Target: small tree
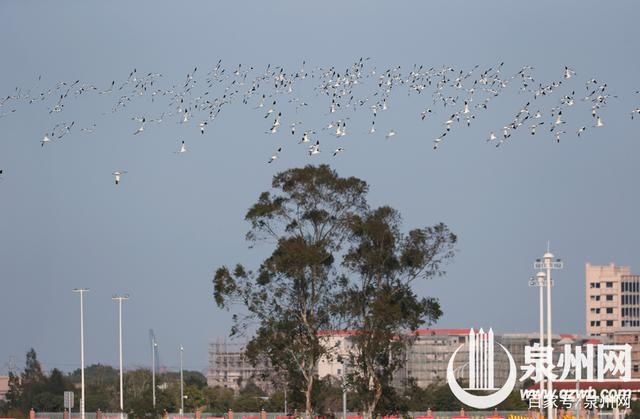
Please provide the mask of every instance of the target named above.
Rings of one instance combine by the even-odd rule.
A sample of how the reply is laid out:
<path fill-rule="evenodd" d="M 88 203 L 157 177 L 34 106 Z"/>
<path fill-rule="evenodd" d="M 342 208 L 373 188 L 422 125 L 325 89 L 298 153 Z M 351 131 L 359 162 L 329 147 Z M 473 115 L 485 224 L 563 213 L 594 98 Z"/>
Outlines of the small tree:
<path fill-rule="evenodd" d="M 305 414 L 308 418 L 313 411 L 312 396 L 316 365 L 320 358 L 329 354 L 318 337 L 318 332 L 332 327 L 332 309 L 341 278 L 335 271 L 335 256 L 348 234 L 350 221 L 366 209 L 367 184 L 358 178 L 341 178 L 326 165 L 287 170 L 274 176 L 272 186 L 278 193 L 263 192 L 256 203 L 250 208 L 245 217 L 252 225 L 246 239 L 253 243 L 267 240 L 273 242 L 274 250 L 255 273 L 238 264 L 233 271 L 224 266 L 216 271 L 214 279 L 214 297 L 218 306 L 229 308 L 232 303 L 242 303 L 248 311 L 246 316 L 234 316 L 233 335 L 245 332 L 251 324 L 256 324 L 258 329 L 248 348 L 248 355 L 255 360 L 258 356 L 266 356 L 274 367 L 288 375 L 288 382 L 299 379 L 305 398 Z"/>

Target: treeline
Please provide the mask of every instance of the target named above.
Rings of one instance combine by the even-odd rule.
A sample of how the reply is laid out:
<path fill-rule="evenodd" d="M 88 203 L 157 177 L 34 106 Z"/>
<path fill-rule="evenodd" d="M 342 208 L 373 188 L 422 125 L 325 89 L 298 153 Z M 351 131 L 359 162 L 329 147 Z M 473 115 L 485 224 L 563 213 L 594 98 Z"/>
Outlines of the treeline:
<path fill-rule="evenodd" d="M 27 354 L 25 368 L 20 374 L 10 374 L 10 387 L 6 402 L 0 402 L 0 412 L 4 417 L 25 418 L 31 408 L 41 412 L 63 412 L 63 391 L 75 391 L 75 411 L 79 411 L 80 389 L 80 369 L 66 375 L 56 368 L 47 375 L 43 372 L 35 351 L 31 349 Z M 229 389 L 220 387 L 208 387 L 204 375 L 196 371 L 184 371 L 185 412 L 193 412 L 199 410 L 221 416 L 230 409 L 237 412 L 257 412 L 263 409 L 270 412 L 284 412 L 285 394 L 284 388 L 269 395 L 252 382 L 248 383 L 237 393 Z M 180 407 L 180 391 L 179 372 L 164 372 L 156 375 L 156 407 L 153 406 L 151 370 L 137 369 L 124 372 L 124 410 L 132 417 L 161 416 L 163 412 L 178 412 Z M 455 411 L 462 407 L 444 383 L 423 389 L 409 383 L 405 391 L 387 388 L 380 402 L 380 408 L 392 412 L 425 411 L 429 408 L 440 411 Z M 99 410 L 105 412 L 119 412 L 119 371 L 111 366 L 96 364 L 85 367 L 85 410 L 90 413 Z M 340 416 L 342 409 L 342 385 L 333 376 L 316 381 L 313 391 L 312 398 L 318 413 L 329 417 Z M 305 407 L 305 393 L 298 388 L 291 386 L 286 390 L 288 413 L 303 412 Z M 527 408 L 516 393 L 498 408 L 502 410 L 518 410 Z M 356 391 L 348 391 L 348 411 L 360 411 L 363 398 Z"/>

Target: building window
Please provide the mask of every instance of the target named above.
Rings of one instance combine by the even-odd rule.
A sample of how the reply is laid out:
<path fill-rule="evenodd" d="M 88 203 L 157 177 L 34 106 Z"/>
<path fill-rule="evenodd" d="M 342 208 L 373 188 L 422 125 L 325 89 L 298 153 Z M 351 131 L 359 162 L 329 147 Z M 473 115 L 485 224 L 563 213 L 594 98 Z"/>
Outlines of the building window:
<path fill-rule="evenodd" d="M 606 313 L 609 314 L 613 314 L 613 308 L 609 307 L 610 308 L 606 308 Z"/>
<path fill-rule="evenodd" d="M 608 288 L 612 288 L 613 286 L 613 282 L 606 282 L 606 287 Z"/>
<path fill-rule="evenodd" d="M 607 320 L 606 322 L 606 326 L 613 326 L 614 322 L 613 320 Z"/>
<path fill-rule="evenodd" d="M 613 301 L 613 299 L 614 295 L 608 294 L 610 295 L 606 295 L 606 301 Z"/>
<path fill-rule="evenodd" d="M 633 370 L 634 372 L 638 372 L 639 371 L 639 367 L 636 363 L 634 366 L 633 364 Z"/>

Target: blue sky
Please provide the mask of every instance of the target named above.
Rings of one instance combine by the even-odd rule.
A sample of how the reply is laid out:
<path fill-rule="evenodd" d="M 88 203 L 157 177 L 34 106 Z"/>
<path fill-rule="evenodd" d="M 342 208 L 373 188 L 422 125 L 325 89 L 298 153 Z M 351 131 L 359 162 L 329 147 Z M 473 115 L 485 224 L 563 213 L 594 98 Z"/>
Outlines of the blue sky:
<path fill-rule="evenodd" d="M 131 70 L 162 73 L 165 85 L 180 83 L 195 65 L 204 74 L 222 58 L 224 67 L 280 65 L 293 72 L 302 66 L 345 68 L 360 57 L 370 57 L 368 67 L 382 70 L 400 65 L 404 72 L 416 64 L 470 69 L 478 63 L 484 69 L 503 61 L 506 74 L 532 64 L 537 82 L 560 80 L 565 65 L 576 69 L 575 90 L 582 93 L 587 78 L 607 83 L 614 98 L 603 112 L 606 126 L 577 138 L 574 130 L 583 122 L 592 126 L 588 106 L 567 115 L 567 133 L 559 145 L 548 132 L 532 138 L 525 129 L 500 149 L 484 142 L 490 131 L 499 131 L 528 99 L 515 91 L 500 97 L 468 128 L 457 129 L 435 153 L 430 143 L 441 131 L 449 111 L 437 110 L 430 121 L 420 122 L 421 99 L 398 92 L 387 113 L 377 119 L 380 137 L 367 137 L 367 118 L 354 117 L 352 133 L 341 142 L 322 133 L 323 153 L 316 159 L 309 158 L 288 134 L 264 135 L 266 120 L 249 105 L 233 104 L 201 136 L 194 124 L 187 128 L 173 121 L 146 128 L 144 135 L 132 136 L 138 125 L 130 117 L 157 113 L 142 102 L 110 116 L 111 99 L 72 100 L 61 115 L 50 115 L 45 107 L 18 105 L 15 113 L 0 118 L 0 236 L 0 282 L 3 296 L 0 306 L 0 374 L 12 355 L 21 365 L 27 348 L 35 347 L 47 368 L 73 369 L 79 365 L 79 300 L 72 287 L 92 288 L 86 299 L 86 363 L 117 363 L 117 310 L 111 294 L 128 292 L 132 298 L 124 304 L 125 366 L 150 366 L 149 328 L 156 332 L 162 365 L 177 367 L 179 344 L 185 346 L 185 367 L 204 370 L 209 340 L 228 334 L 231 314 L 217 309 L 211 298 L 213 270 L 220 265 L 242 262 L 255 267 L 269 248 L 246 249 L 244 213 L 278 171 L 311 163 L 330 163 L 341 175 L 355 175 L 369 182 L 371 204 L 395 206 L 402 212 L 407 228 L 443 221 L 459 236 L 458 253 L 446 277 L 418 285 L 419 293 L 439 297 L 445 313 L 437 327 L 492 327 L 498 332 L 537 331 L 537 293 L 526 284 L 549 239 L 553 252 L 565 260 L 565 269 L 556 275 L 554 294 L 554 331 L 584 333 L 584 263 L 618 263 L 640 272 L 637 172 L 640 120 L 630 121 L 629 112 L 640 105 L 639 59 L 634 51 L 640 5 L 632 1 L 467 2 L 463 1 L 394 2 L 204 1 L 180 2 L 0 2 L 1 75 L 0 97 L 13 94 L 17 85 L 24 89 L 77 80 L 106 87 L 113 80 L 125 80 Z M 95 132 L 83 135 L 77 130 L 57 143 L 41 147 L 39 140 L 56 122 L 72 120 L 84 128 L 96 122 Z M 303 122 L 322 126 L 331 120 L 323 97 L 310 96 Z M 114 186 L 111 171 L 128 170 L 119 188 Z M 278 145 L 284 146 L 280 158 L 271 166 L 265 163 Z M 181 138 L 188 142 L 189 152 L 182 157 L 175 154 Z M 333 160 L 330 152 L 340 144 L 346 152 Z M 391 142 L 382 134 L 391 128 L 399 133 Z M 546 101 L 546 110 L 557 103 L 557 97 Z"/>

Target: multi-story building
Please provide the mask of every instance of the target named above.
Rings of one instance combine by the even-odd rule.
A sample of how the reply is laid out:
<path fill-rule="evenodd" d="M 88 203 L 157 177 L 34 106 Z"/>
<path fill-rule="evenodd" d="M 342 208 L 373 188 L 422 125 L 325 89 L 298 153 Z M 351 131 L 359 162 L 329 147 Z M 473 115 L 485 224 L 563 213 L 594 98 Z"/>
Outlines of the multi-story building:
<path fill-rule="evenodd" d="M 209 355 L 209 365 L 207 375 L 207 384 L 211 387 L 219 386 L 231 389 L 237 391 L 245 386 L 251 381 L 267 393 L 273 392 L 273 386 L 271 378 L 273 371 L 267 361 L 260 362 L 255 366 L 249 361 L 245 355 L 245 344 L 228 343 L 225 341 L 218 340 L 210 344 Z"/>
<path fill-rule="evenodd" d="M 403 388 L 412 383 L 422 388 L 446 382 L 448 364 L 454 352 L 459 348 L 453 363 L 453 370 L 456 377 L 460 382 L 469 382 L 469 353 L 470 329 L 420 329 L 415 332 L 412 343 L 404 353 L 403 366 L 395 373 L 393 384 L 398 388 Z M 254 368 L 245 358 L 242 345 L 233 345 L 218 341 L 211 345 L 209 367 L 207 378 L 209 387 L 218 385 L 237 390 L 252 381 L 269 393 L 274 389 L 270 379 L 274 373 L 266 363 Z M 326 347 L 330 349 L 330 355 L 322 358 L 317 364 L 317 373 L 320 378 L 331 376 L 340 380 L 348 367 L 350 354 L 355 350 L 352 341 L 355 331 L 325 331 L 320 334 Z M 501 343 L 512 356 L 518 369 L 518 377 L 522 374 L 519 366 L 525 366 L 525 347 L 539 343 L 539 333 L 500 333 L 494 336 L 495 348 Z M 601 343 L 593 338 L 586 340 L 574 334 L 553 334 L 553 353 L 554 365 L 557 365 L 560 356 L 564 351 L 564 344 L 583 345 L 587 343 Z M 496 386 L 501 386 L 506 380 L 509 373 L 509 361 L 504 351 L 496 348 L 493 358 L 493 378 Z M 635 342 L 637 347 L 633 348 L 634 372 L 638 368 L 637 364 L 640 360 L 640 327 L 634 334 L 618 335 L 620 343 Z M 517 379 L 516 386 L 526 383 Z"/>
<path fill-rule="evenodd" d="M 468 346 L 470 329 L 420 329 L 415 332 L 415 338 L 404 354 L 403 366 L 394 375 L 394 385 L 398 388 L 404 388 L 412 382 L 419 387 L 425 388 L 432 384 L 444 383 L 446 379 L 448 363 L 455 350 L 461 347 L 454 359 L 453 368 L 455 376 L 462 382 L 469 382 L 469 363 Z M 348 354 L 352 347 L 350 339 L 354 332 L 333 331 L 324 333 L 329 348 L 340 348 L 330 359 L 326 358 L 321 360 L 318 367 L 319 378 L 331 375 L 339 378 L 344 366 L 342 361 Z M 517 366 L 525 365 L 525 346 L 532 346 L 539 341 L 539 333 L 516 333 L 495 335 L 495 342 L 502 343 L 513 357 Z M 496 349 L 494 359 L 494 379 L 496 385 L 502 385 L 506 380 L 509 373 L 509 363 L 506 354 L 502 351 Z M 555 362 L 563 352 L 565 343 L 576 344 L 582 344 L 583 340 L 574 334 L 553 335 L 554 357 Z M 523 384 L 518 380 L 517 385 Z"/>
<path fill-rule="evenodd" d="M 586 331 L 589 336 L 606 336 L 611 339 L 614 335 L 614 331 L 640 327 L 640 275 L 633 275 L 629 267 L 623 266 L 617 266 L 612 263 L 608 265 L 592 265 L 587 262 L 585 272 L 586 300 Z"/>
<path fill-rule="evenodd" d="M 321 358 L 318 363 L 317 370 L 318 376 L 321 378 L 328 376 L 332 376 L 340 379 L 348 366 L 349 357 L 353 350 L 353 346 L 351 338 L 355 333 L 343 330 L 332 330 L 330 331 L 323 331 L 319 334 L 325 347 L 329 349 L 329 355 Z"/>

